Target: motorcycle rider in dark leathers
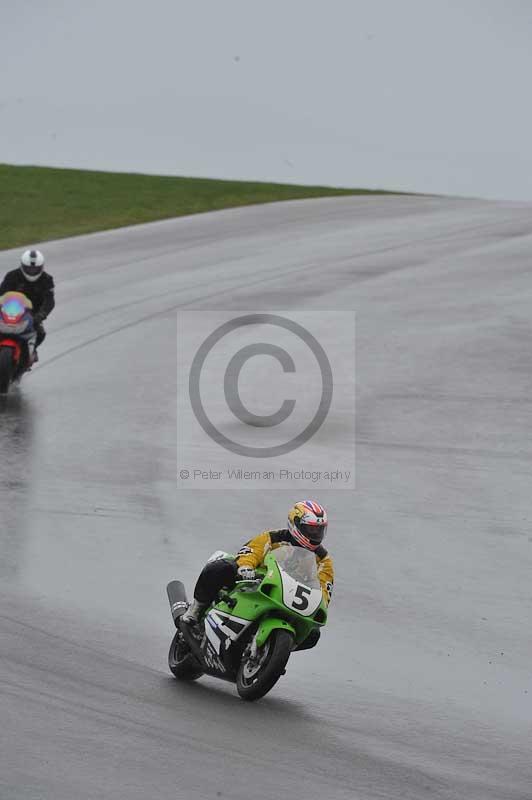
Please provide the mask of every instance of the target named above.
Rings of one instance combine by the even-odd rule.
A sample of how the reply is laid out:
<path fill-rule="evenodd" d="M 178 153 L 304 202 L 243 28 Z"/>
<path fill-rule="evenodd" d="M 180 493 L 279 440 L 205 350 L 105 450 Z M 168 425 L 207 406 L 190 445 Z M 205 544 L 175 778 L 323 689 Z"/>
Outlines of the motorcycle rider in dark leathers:
<path fill-rule="evenodd" d="M 21 292 L 31 301 L 33 308 L 33 323 L 37 335 L 36 342 L 36 349 L 44 341 L 46 334 L 43 323 L 55 306 L 54 285 L 53 277 L 44 270 L 44 255 L 38 250 L 30 249 L 23 253 L 20 266 L 6 274 L 0 286 L 0 296 L 11 291 Z M 38 360 L 36 351 L 34 361 Z"/>

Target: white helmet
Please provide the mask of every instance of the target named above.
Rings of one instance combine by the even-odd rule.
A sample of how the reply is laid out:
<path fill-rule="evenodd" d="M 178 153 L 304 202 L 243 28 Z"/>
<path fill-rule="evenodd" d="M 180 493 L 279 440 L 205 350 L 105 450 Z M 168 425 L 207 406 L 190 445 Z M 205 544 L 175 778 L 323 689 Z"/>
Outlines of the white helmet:
<path fill-rule="evenodd" d="M 38 280 L 42 274 L 44 267 L 44 256 L 39 250 L 28 250 L 23 253 L 21 261 L 21 269 L 26 279 L 31 282 Z"/>

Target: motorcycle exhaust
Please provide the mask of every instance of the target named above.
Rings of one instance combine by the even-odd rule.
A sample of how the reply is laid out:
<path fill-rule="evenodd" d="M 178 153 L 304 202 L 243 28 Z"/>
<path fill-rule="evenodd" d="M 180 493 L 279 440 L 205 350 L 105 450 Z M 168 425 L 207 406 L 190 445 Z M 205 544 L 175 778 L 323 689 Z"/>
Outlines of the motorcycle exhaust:
<path fill-rule="evenodd" d="M 181 581 L 171 581 L 167 586 L 167 594 L 174 623 L 177 627 L 179 617 L 186 611 L 188 604 L 185 587 Z"/>

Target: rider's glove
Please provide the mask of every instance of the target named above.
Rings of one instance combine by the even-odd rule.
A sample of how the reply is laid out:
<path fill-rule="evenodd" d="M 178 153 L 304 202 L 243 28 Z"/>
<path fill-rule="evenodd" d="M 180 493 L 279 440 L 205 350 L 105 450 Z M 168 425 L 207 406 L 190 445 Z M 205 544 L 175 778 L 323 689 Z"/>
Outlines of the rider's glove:
<path fill-rule="evenodd" d="M 243 566 L 238 568 L 237 573 L 240 580 L 255 580 L 255 569 L 248 567 Z"/>

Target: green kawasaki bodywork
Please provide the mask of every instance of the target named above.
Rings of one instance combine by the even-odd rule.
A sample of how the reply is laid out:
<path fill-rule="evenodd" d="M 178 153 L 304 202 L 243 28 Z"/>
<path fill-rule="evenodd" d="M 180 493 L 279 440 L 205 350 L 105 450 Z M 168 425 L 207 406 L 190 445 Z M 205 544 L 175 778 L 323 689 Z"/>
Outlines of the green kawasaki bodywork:
<path fill-rule="evenodd" d="M 256 636 L 257 647 L 263 646 L 274 629 L 283 629 L 289 631 L 294 637 L 296 647 L 302 643 L 315 628 L 323 627 L 327 620 L 327 607 L 322 597 L 320 607 L 310 616 L 305 616 L 284 605 L 283 598 L 282 580 L 279 568 L 273 554 L 269 553 L 265 559 L 263 568 L 257 569 L 257 577 L 262 577 L 262 583 L 251 590 L 236 587 L 214 606 L 217 610 L 230 615 L 252 621 L 260 620 Z M 231 605 L 225 601 L 230 598 Z"/>

